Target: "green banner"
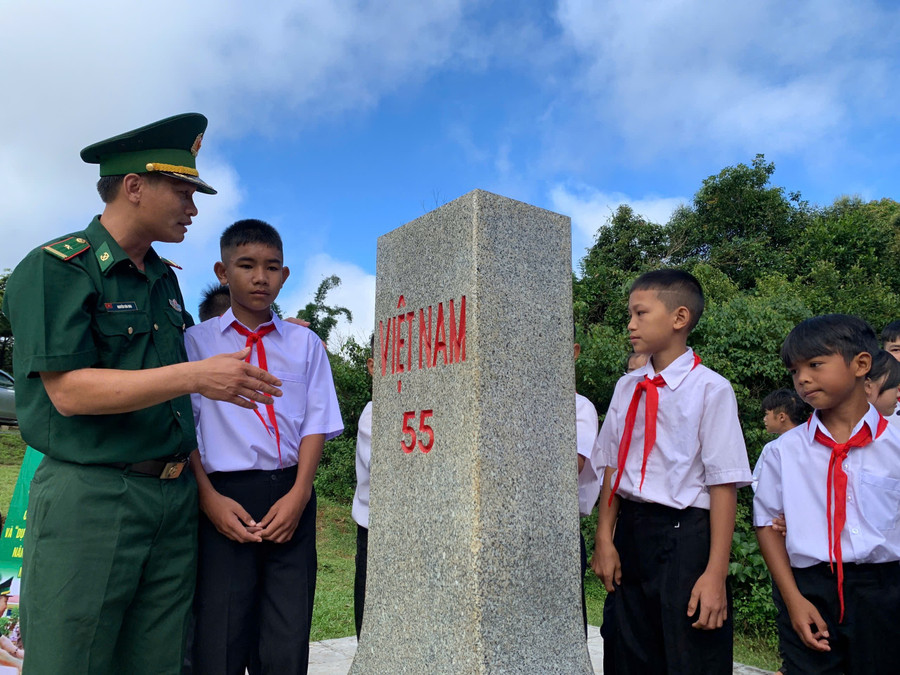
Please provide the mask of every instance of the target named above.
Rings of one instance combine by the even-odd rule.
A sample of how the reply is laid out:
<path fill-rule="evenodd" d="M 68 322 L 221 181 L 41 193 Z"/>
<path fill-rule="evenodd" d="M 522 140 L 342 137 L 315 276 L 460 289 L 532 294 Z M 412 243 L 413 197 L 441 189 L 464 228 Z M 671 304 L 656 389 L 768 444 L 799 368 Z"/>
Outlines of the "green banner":
<path fill-rule="evenodd" d="M 30 485 L 36 469 L 43 457 L 42 453 L 30 447 L 27 447 L 14 490 L 8 513 L 3 526 L 3 532 L 0 538 L 0 594 L 10 595 L 13 602 L 18 601 L 21 574 L 23 542 L 26 526 Z"/>

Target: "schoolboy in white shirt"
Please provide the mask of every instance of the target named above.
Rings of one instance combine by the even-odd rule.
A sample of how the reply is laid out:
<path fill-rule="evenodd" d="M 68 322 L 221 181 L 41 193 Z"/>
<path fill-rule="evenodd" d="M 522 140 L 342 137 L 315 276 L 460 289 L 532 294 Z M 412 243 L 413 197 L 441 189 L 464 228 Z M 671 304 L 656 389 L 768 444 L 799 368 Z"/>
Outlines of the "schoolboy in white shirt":
<path fill-rule="evenodd" d="M 608 590 L 607 602 L 614 603 L 615 636 L 613 643 L 616 673 L 730 673 L 732 668 L 732 622 L 726 581 L 735 516 L 737 487 L 749 484 L 751 477 L 733 390 L 727 380 L 704 366 L 685 342 L 703 313 L 704 301 L 699 281 L 684 271 L 665 269 L 644 274 L 633 283 L 629 296 L 629 331 L 634 351 L 651 355 L 649 363 L 619 379 L 597 441 L 607 467 L 600 502 L 593 568 Z"/>
<path fill-rule="evenodd" d="M 764 558 L 787 606 L 777 619 L 781 647 L 788 673 L 896 673 L 896 654 L 892 649 L 900 640 L 900 435 L 866 399 L 865 380 L 878 346 L 874 331 L 862 320 L 852 316 L 833 314 L 809 318 L 791 330 L 780 351 L 800 396 L 816 410 L 810 421 L 778 437 L 763 463 L 754 502 L 754 524 Z M 775 531 L 771 521 L 782 512 L 788 525 L 786 537 Z"/>
<path fill-rule="evenodd" d="M 252 672 L 306 673 L 316 573 L 315 527 L 316 503 L 313 481 L 325 441 L 341 433 L 342 424 L 327 355 L 319 338 L 307 328 L 281 321 L 270 309 L 290 271 L 283 264 L 282 238 L 269 224 L 256 220 L 240 220 L 225 230 L 220 240 L 222 260 L 213 267 L 220 282 L 230 288 L 231 308 L 221 315 L 190 328 L 184 337 L 190 360 L 251 347 L 248 358 L 283 381 L 283 396 L 272 405 L 234 412 L 200 397 L 192 397 L 199 447 L 192 458 L 201 504 L 198 580 L 195 602 L 196 620 L 192 661 L 195 672 L 240 675 L 249 667 Z"/>
<path fill-rule="evenodd" d="M 352 503 L 351 517 L 357 524 L 357 548 L 355 560 L 354 593 L 354 617 L 357 638 L 359 638 L 364 614 L 365 590 L 367 571 L 367 560 L 369 513 L 370 472 L 372 433 L 372 401 L 368 401 L 359 418 L 356 445 L 356 487 Z M 374 376 L 374 359 L 370 356 L 365 363 L 369 376 Z M 374 351 L 374 333 L 371 339 L 370 350 Z"/>
<path fill-rule="evenodd" d="M 581 517 L 590 516 L 600 494 L 603 472 L 603 467 L 598 462 L 594 451 L 599 425 L 598 415 L 595 407 L 590 400 L 576 392 L 576 444 L 577 452 L 579 512 Z M 587 637 L 587 620 L 584 578 L 587 568 L 587 553 L 583 534 L 579 532 L 580 540 L 582 607 L 584 630 Z M 574 346 L 574 357 L 576 361 L 580 357 L 581 345 L 576 342 Z"/>

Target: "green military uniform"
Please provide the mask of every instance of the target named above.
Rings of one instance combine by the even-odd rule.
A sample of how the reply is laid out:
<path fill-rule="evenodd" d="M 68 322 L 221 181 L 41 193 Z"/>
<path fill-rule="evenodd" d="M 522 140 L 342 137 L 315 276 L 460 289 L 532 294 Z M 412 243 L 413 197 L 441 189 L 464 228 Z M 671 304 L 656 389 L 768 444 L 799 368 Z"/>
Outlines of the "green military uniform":
<path fill-rule="evenodd" d="M 22 621 L 27 673 L 179 673 L 195 580 L 197 496 L 195 480 L 188 469 L 172 480 L 148 473 L 146 467 L 168 462 L 169 479 L 184 465 L 176 464 L 197 447 L 189 395 L 126 414 L 62 416 L 51 403 L 39 374 L 88 368 L 139 370 L 186 362 L 183 333 L 193 322 L 187 311 L 173 269 L 150 248 L 144 258 L 144 271 L 138 269 L 96 217 L 84 231 L 72 233 L 28 254 L 8 279 L 3 309 L 13 325 L 18 418 L 25 441 L 46 455 L 32 481 L 23 561 Z M 154 145 L 172 146 L 171 129 L 189 122 L 188 143 L 207 126 L 205 118 L 195 115 L 172 118 L 103 143 L 116 150 L 117 171 L 140 173 L 150 169 Z M 163 158 L 160 171 L 180 179 L 179 169 L 191 169 L 175 147 Z M 121 155 L 136 151 L 128 136 L 138 139 L 138 165 L 123 163 Z M 104 168 L 103 144 L 96 157 Z"/>

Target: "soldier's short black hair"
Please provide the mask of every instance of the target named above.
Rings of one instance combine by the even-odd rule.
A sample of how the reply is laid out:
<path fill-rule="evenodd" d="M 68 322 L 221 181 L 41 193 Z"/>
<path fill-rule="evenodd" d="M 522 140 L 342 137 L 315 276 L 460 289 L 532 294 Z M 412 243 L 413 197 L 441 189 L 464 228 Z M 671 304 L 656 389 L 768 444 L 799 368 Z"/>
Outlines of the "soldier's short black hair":
<path fill-rule="evenodd" d="M 858 317 L 842 314 L 827 314 L 809 318 L 799 323 L 787 336 L 782 346 L 781 357 L 784 364 L 789 368 L 796 362 L 810 359 L 817 356 L 840 354 L 848 364 L 858 354 L 866 352 L 874 356 L 880 350 L 874 330 L 868 323 Z"/>
<path fill-rule="evenodd" d="M 104 176 L 99 179 L 97 183 L 97 190 L 100 197 L 104 204 L 112 202 L 116 197 L 126 174 L 118 175 Z M 139 174 L 141 178 L 149 182 L 153 182 L 161 179 L 162 175 L 154 173 Z"/>
<path fill-rule="evenodd" d="M 661 269 L 645 273 L 638 277 L 632 284 L 629 294 L 639 290 L 656 290 L 659 298 L 671 312 L 682 305 L 689 310 L 690 316 L 688 331 L 693 330 L 703 314 L 705 303 L 704 295 L 699 281 L 691 274 L 685 271 L 676 269 Z"/>
<path fill-rule="evenodd" d="M 283 247 L 282 240 L 276 229 L 266 222 L 256 219 L 244 219 L 236 222 L 225 229 L 220 239 L 220 251 L 224 261 L 227 250 L 246 244 L 263 244 L 273 248 L 283 255 Z"/>
<path fill-rule="evenodd" d="M 808 418 L 810 411 L 808 407 L 794 390 L 784 388 L 772 392 L 765 397 L 762 402 L 762 409 L 763 413 L 770 411 L 776 414 L 783 412 L 789 417 L 793 424 L 798 425 L 802 423 Z"/>

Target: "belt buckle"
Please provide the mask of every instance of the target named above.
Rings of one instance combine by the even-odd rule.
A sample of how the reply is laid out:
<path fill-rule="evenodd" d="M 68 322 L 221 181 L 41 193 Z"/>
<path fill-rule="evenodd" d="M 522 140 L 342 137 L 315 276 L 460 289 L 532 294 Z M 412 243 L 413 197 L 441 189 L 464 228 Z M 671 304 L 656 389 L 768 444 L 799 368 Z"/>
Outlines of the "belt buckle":
<path fill-rule="evenodd" d="M 159 476 L 161 480 L 175 479 L 179 477 L 187 463 L 185 460 L 180 462 L 169 462 L 165 464 Z"/>

